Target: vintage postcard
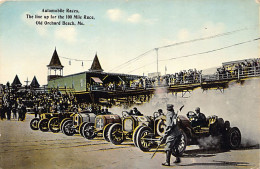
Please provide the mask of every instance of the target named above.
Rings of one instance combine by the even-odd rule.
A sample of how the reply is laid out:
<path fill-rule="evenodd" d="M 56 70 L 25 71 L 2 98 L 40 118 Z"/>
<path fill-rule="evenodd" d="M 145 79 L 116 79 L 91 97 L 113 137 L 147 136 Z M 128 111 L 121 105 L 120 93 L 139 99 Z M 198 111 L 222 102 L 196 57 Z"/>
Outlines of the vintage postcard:
<path fill-rule="evenodd" d="M 33 1 L 19 0 L 0 0 L 0 169 L 28 169 L 73 168 L 77 169 L 96 168 L 105 168 L 154 169 L 171 167 L 176 168 L 237 168 L 258 169 L 260 162 L 259 150 L 260 136 L 260 107 L 259 8 L 260 0 L 198 0 L 194 1 L 182 0 L 115 0 L 111 1 L 101 0 L 82 0 L 74 1 L 52 0 Z"/>

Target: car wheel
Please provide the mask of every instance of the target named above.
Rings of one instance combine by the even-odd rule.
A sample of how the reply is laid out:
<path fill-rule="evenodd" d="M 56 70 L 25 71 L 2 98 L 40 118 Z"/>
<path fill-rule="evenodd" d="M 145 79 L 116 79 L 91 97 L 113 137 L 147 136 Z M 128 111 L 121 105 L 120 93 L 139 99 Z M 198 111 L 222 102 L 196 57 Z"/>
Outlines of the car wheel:
<path fill-rule="evenodd" d="M 114 145 L 118 145 L 121 144 L 124 140 L 124 136 L 122 130 L 122 125 L 117 123 L 115 124 L 113 124 L 109 129 L 108 133 L 108 137 L 111 143 L 116 144 Z"/>
<path fill-rule="evenodd" d="M 96 134 L 94 130 L 94 123 L 88 123 L 83 126 L 83 130 L 82 133 L 83 131 L 83 136 L 87 139 L 92 139 L 96 137 Z"/>
<path fill-rule="evenodd" d="M 83 132 L 83 128 L 87 123 L 88 122 L 85 122 L 81 123 L 79 127 L 79 131 L 80 135 L 84 137 Z"/>
<path fill-rule="evenodd" d="M 227 134 L 226 138 L 226 142 L 228 145 L 230 149 L 236 149 L 240 146 L 241 142 L 241 134 L 240 130 L 236 127 L 232 127 L 234 128 L 230 128 Z"/>
<path fill-rule="evenodd" d="M 54 117 L 50 119 L 48 125 L 48 126 L 51 132 L 52 131 L 54 133 L 58 133 L 60 131 L 60 127 L 58 126 L 60 126 L 58 117 Z"/>
<path fill-rule="evenodd" d="M 39 129 L 43 132 L 47 132 L 49 130 L 48 125 L 49 119 L 43 119 L 39 121 Z"/>
<path fill-rule="evenodd" d="M 64 123 L 69 120 L 72 120 L 69 118 L 65 118 L 67 119 L 63 119 L 60 124 L 60 129 L 62 132 L 63 133 L 64 133 L 63 129 L 64 127 Z"/>
<path fill-rule="evenodd" d="M 181 135 L 174 148 L 172 152 L 172 155 L 175 156 L 181 156 L 184 152 L 186 148 L 187 144 L 187 136 L 184 132 L 183 130 L 179 130 L 181 131 Z"/>
<path fill-rule="evenodd" d="M 40 120 L 41 119 L 35 118 L 31 120 L 30 124 L 30 128 L 33 130 L 38 130 L 39 129 L 38 124 Z"/>
<path fill-rule="evenodd" d="M 108 124 L 104 127 L 103 132 L 103 137 L 106 141 L 110 142 L 109 136 L 108 135 L 110 127 L 114 124 L 111 123 L 109 124 Z"/>
<path fill-rule="evenodd" d="M 72 130 L 73 123 L 72 120 L 68 120 L 64 122 L 63 127 L 63 131 L 65 135 L 69 136 L 73 136 L 75 132 L 73 128 Z"/>
<path fill-rule="evenodd" d="M 133 141 L 135 146 L 138 147 L 137 142 L 137 136 L 139 129 L 140 129 L 144 126 L 139 126 L 137 127 L 136 127 L 133 133 Z"/>
<path fill-rule="evenodd" d="M 148 127 L 143 127 L 141 128 L 140 128 L 137 134 L 136 143 L 137 143 L 137 147 L 139 147 L 142 151 L 146 152 L 150 150 L 151 148 L 151 144 L 152 142 L 147 139 L 149 139 L 151 134 L 152 134 L 152 129 Z"/>

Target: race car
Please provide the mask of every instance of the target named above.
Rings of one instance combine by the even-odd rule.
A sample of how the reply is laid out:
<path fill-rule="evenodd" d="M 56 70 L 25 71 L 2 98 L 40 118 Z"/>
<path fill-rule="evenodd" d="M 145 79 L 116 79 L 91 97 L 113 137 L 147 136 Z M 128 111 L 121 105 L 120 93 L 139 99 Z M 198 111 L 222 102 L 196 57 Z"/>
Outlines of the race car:
<path fill-rule="evenodd" d="M 82 135 L 87 139 L 92 139 L 99 135 L 99 136 L 103 136 L 104 139 L 109 142 L 108 133 L 110 127 L 115 123 L 121 123 L 121 118 L 119 115 L 113 114 L 109 113 L 111 114 L 101 115 L 97 115 L 93 124 L 93 122 L 86 123 L 82 128 Z"/>
<path fill-rule="evenodd" d="M 194 119 L 195 113 L 193 112 L 188 112 L 186 117 L 180 114 L 177 119 L 177 124 L 181 131 L 181 139 L 179 140 L 175 150 L 177 149 L 179 150 L 171 153 L 176 156 L 176 152 L 179 152 L 179 155 L 182 155 L 185 150 L 187 145 L 199 145 L 199 140 L 210 136 L 214 136 L 220 138 L 219 145 L 225 148 L 231 149 L 235 149 L 239 147 L 241 143 L 241 135 L 240 130 L 236 127 L 230 127 L 230 121 L 225 121 L 221 118 L 218 118 L 216 115 L 207 117 L 207 126 L 204 127 L 198 126 L 193 127 L 192 124 Z M 149 151 L 150 149 L 155 147 L 161 143 L 160 139 L 156 136 L 151 127 L 147 126 L 142 128 L 138 133 L 135 141 L 138 147 L 143 151 Z"/>
<path fill-rule="evenodd" d="M 109 130 L 108 133 L 108 137 L 111 143 L 115 144 L 116 145 L 120 144 L 124 141 L 129 140 L 134 141 L 135 145 L 139 144 L 135 141 L 139 130 L 144 127 L 149 127 L 154 131 L 154 135 L 157 136 L 162 136 L 165 130 L 165 117 L 163 116 L 158 116 L 156 111 L 153 116 L 144 116 L 130 115 L 132 114 L 126 111 L 122 111 L 122 124 L 117 123 L 112 125 Z"/>

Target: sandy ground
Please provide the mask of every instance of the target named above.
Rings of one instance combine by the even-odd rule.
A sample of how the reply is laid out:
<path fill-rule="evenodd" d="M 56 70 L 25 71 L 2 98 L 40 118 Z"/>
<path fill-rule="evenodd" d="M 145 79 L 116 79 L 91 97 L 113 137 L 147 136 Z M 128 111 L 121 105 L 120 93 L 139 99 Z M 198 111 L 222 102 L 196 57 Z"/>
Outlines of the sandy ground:
<path fill-rule="evenodd" d="M 70 137 L 60 133 L 55 134 L 50 132 L 44 133 L 40 131 L 34 131 L 29 128 L 29 123 L 33 116 L 29 114 L 24 122 L 12 121 L 0 121 L 0 169 L 22 168 L 29 169 L 37 169 L 68 168 L 81 169 L 94 168 L 114 168 L 118 169 L 123 168 L 131 168 L 135 169 L 142 168 L 167 168 L 160 165 L 165 159 L 165 154 L 161 148 L 152 160 L 151 158 L 153 151 L 146 153 L 141 151 L 130 142 L 123 143 L 122 145 L 116 146 L 103 140 L 102 138 L 97 138 L 93 140 L 88 140 L 78 135 Z M 230 169 L 235 168 L 259 168 L 259 148 L 243 148 L 226 152 L 218 150 L 213 150 L 209 151 L 205 150 L 199 150 L 197 146 L 189 146 L 186 151 L 182 159 L 182 163 L 178 165 L 171 164 L 171 168 L 226 168 Z M 172 156 L 172 161 L 175 159 Z"/>

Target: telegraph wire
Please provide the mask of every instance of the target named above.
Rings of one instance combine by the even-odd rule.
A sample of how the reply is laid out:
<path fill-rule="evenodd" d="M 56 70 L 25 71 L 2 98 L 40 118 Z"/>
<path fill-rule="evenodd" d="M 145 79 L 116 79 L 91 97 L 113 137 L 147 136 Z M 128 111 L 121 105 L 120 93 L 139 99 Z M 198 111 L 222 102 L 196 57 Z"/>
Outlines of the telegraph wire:
<path fill-rule="evenodd" d="M 155 49 L 150 49 L 152 50 L 149 50 L 134 58 L 118 66 L 114 68 L 109 70 L 108 72 L 112 72 L 110 71 L 115 70 L 122 68 L 121 67 L 135 60 L 137 60 L 149 53 L 153 51 Z"/>
<path fill-rule="evenodd" d="M 149 53 L 155 50 L 159 50 L 159 49 L 171 47 L 184 44 L 188 43 L 192 43 L 197 41 L 208 40 L 206 39 L 211 39 L 223 36 L 230 35 L 234 33 L 236 33 L 242 31 L 250 29 L 248 27 L 244 27 L 246 28 L 239 29 L 232 31 L 223 33 L 210 36 L 201 38 L 199 38 L 187 41 L 179 42 L 172 44 L 168 45 L 155 48 L 152 49 L 126 62 L 114 68 L 109 70 L 109 72 L 113 70 L 117 70 L 121 68 L 123 66 L 133 61 L 135 61 L 139 59 Z"/>
<path fill-rule="evenodd" d="M 146 66 L 156 63 L 156 61 L 155 61 L 153 62 L 152 62 L 143 66 L 140 67 L 126 73 L 130 73 L 140 69 Z"/>
<path fill-rule="evenodd" d="M 161 61 L 166 61 L 170 60 L 183 58 L 186 57 L 194 56 L 203 54 L 215 52 L 221 50 L 228 48 L 229 48 L 240 45 L 251 42 L 255 41 L 260 39 L 260 38 L 257 38 L 255 39 L 242 42 L 227 46 L 220 48 L 214 49 L 209 51 L 196 53 L 195 54 L 191 54 L 177 57 L 175 57 L 168 59 L 158 60 Z"/>
<path fill-rule="evenodd" d="M 71 58 L 60 56 L 59 57 L 69 60 L 74 61 L 93 61 L 91 60 L 78 59 Z"/>
<path fill-rule="evenodd" d="M 91 60 L 77 59 L 71 58 L 60 56 L 59 57 L 69 60 L 69 65 L 71 65 L 71 61 L 74 61 L 81 62 L 81 66 L 83 67 L 84 65 L 84 61 L 93 61 Z"/>
<path fill-rule="evenodd" d="M 218 51 L 229 48 L 233 47 L 247 43 L 255 41 L 260 40 L 260 38 L 257 38 L 255 39 L 242 42 L 227 46 L 215 49 L 209 51 L 201 52 L 193 54 L 186 55 L 172 58 L 168 59 L 159 60 L 160 62 L 163 61 L 167 61 L 175 59 L 181 59 L 179 58 L 189 57 L 193 56 L 200 55 L 208 53 L 210 53 Z M 132 72 L 136 70 L 138 70 L 148 65 L 153 64 L 156 62 L 152 62 L 152 63 L 144 65 L 144 66 L 138 68 L 128 72 L 128 73 Z"/>

